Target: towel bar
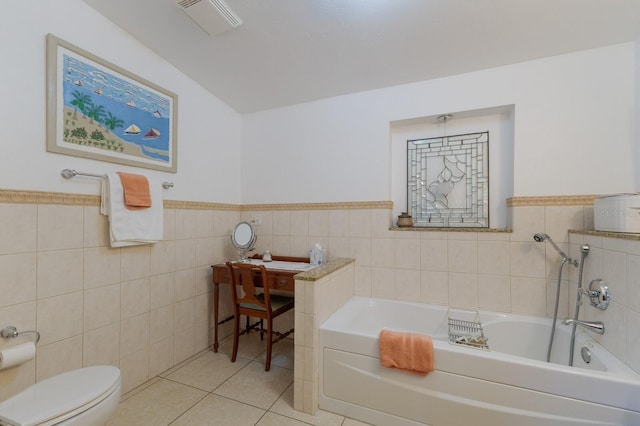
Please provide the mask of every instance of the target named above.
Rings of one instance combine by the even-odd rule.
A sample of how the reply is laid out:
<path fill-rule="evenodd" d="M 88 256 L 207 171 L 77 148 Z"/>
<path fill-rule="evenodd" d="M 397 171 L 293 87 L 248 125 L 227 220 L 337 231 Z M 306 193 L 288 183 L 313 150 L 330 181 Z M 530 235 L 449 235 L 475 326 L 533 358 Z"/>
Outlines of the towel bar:
<path fill-rule="evenodd" d="M 79 172 L 73 169 L 63 169 L 61 172 L 61 176 L 67 179 L 70 179 L 78 175 L 85 176 L 94 177 L 103 179 L 106 178 L 105 174 L 100 175 L 100 174 L 87 173 L 83 172 Z M 162 185 L 165 190 L 175 187 L 173 182 L 162 182 Z"/>

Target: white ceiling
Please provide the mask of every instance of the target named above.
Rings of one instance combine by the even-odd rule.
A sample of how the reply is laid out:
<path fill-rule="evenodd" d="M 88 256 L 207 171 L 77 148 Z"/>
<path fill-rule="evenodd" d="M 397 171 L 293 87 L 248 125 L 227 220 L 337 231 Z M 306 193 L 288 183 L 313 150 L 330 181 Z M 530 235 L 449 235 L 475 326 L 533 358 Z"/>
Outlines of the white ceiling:
<path fill-rule="evenodd" d="M 176 0 L 83 0 L 240 113 L 248 113 L 361 91 L 425 80 L 623 42 L 636 41 L 640 35 L 640 0 L 226 0 L 227 5 L 244 21 L 240 27 L 217 36 L 210 36 L 197 26 L 176 4 Z"/>

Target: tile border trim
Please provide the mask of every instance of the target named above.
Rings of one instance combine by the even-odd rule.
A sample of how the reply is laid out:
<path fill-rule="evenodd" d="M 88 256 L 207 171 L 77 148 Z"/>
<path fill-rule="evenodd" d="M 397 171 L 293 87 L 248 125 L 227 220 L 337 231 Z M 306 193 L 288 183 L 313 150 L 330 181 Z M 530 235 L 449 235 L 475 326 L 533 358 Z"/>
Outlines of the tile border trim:
<path fill-rule="evenodd" d="M 287 210 L 329 210 L 346 209 L 393 209 L 393 201 L 344 202 L 318 203 L 265 204 L 254 204 L 244 205 L 221 203 L 168 200 L 164 199 L 164 208 L 175 209 L 214 210 L 264 211 Z M 100 206 L 100 195 L 88 195 L 39 191 L 11 190 L 0 189 L 0 203 L 27 204 L 50 204 L 84 206 Z"/>
<path fill-rule="evenodd" d="M 640 234 L 636 233 L 608 232 L 610 231 L 583 230 L 568 230 L 569 234 L 575 234 L 579 235 L 618 239 L 629 240 L 640 241 Z"/>
<path fill-rule="evenodd" d="M 0 190 L 0 203 L 29 204 L 57 204 L 68 205 L 91 206 L 100 206 L 100 196 L 51 192 L 35 191 L 7 190 Z"/>
<path fill-rule="evenodd" d="M 333 202 L 317 203 L 246 204 L 246 205 L 222 203 L 199 202 L 189 201 L 164 200 L 164 208 L 179 209 L 208 210 L 270 211 L 295 210 L 343 210 L 366 209 L 393 209 L 393 201 Z M 0 203 L 43 204 L 54 204 L 84 206 L 100 206 L 100 195 L 89 195 L 39 191 L 15 190 L 6 190 L 0 189 Z M 507 207 L 550 206 L 592 205 L 594 199 L 599 195 L 577 195 L 573 196 L 544 196 L 522 197 L 511 197 L 507 199 Z"/>
<path fill-rule="evenodd" d="M 393 201 L 365 201 L 363 202 L 338 202 L 316 203 L 302 203 L 280 204 L 251 204 L 239 206 L 241 211 L 266 211 L 289 210 L 340 210 L 363 209 L 393 209 Z"/>
<path fill-rule="evenodd" d="M 575 195 L 573 196 L 543 196 L 521 197 L 513 197 L 507 198 L 507 207 L 517 207 L 540 206 L 575 206 L 582 205 L 584 206 L 593 205 L 593 200 L 599 196 L 597 195 Z"/>
<path fill-rule="evenodd" d="M 100 206 L 100 196 L 96 195 L 89 195 L 36 191 L 6 190 L 0 189 L 0 203 L 15 204 L 50 204 L 61 205 L 84 206 Z M 211 210 L 239 210 L 241 207 L 237 205 L 218 203 L 196 202 L 184 201 L 164 200 L 163 208 L 180 209 Z"/>

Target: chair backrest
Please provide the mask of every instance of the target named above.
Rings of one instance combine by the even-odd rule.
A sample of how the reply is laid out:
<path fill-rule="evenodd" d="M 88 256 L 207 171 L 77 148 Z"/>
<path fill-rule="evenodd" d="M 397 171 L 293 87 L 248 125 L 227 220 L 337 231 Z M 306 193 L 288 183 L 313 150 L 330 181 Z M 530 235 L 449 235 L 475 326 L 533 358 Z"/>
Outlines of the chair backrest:
<path fill-rule="evenodd" d="M 231 279 L 231 291 L 233 300 L 235 305 L 244 304 L 253 304 L 263 307 L 266 311 L 271 311 L 268 282 L 266 268 L 262 265 L 255 265 L 248 263 L 237 263 L 227 262 L 226 264 L 229 270 L 229 274 Z M 259 284 L 264 295 L 264 299 L 257 298 L 256 284 Z M 243 294 L 239 294 L 237 288 L 238 286 L 242 288 Z"/>

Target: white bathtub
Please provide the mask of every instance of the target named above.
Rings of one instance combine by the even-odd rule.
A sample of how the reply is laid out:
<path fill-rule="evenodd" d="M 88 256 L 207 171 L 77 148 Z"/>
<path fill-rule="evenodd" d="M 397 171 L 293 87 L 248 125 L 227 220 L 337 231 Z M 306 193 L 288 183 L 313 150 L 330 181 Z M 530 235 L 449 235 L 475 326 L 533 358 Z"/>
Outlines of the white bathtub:
<path fill-rule="evenodd" d="M 557 326 L 551 363 L 545 363 L 551 319 L 509 314 L 460 311 L 438 306 L 359 297 L 353 297 L 321 326 L 319 331 L 320 355 L 320 408 L 377 425 L 518 425 L 640 425 L 640 376 L 580 330 L 576 336 L 574 367 L 567 367 L 570 326 Z M 380 367 L 378 351 L 378 335 L 382 328 L 431 334 L 434 342 L 435 370 L 423 378 L 400 370 Z M 481 322 L 490 347 L 488 351 L 448 343 L 448 317 Z M 581 354 L 582 347 L 588 347 L 592 362 L 584 363 Z"/>

